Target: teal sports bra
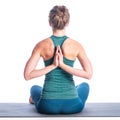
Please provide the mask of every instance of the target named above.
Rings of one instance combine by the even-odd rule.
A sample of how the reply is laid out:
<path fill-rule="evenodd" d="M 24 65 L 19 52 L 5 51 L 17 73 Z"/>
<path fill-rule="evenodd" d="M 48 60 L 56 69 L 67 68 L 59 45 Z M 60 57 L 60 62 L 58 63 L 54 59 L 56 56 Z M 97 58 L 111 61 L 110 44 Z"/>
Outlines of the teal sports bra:
<path fill-rule="evenodd" d="M 60 68 L 61 67 L 57 67 L 57 68 L 53 70 L 45 75 L 45 81 L 43 87 L 42 95 L 42 99 L 68 99 L 77 98 L 78 96 L 77 92 L 73 78 L 73 75 L 68 73 Z M 61 48 L 65 40 L 67 40 L 68 37 L 66 36 L 58 37 L 53 35 L 50 37 L 53 42 L 54 46 L 60 45 Z M 74 63 L 74 60 L 70 60 L 64 57 L 63 58 L 63 62 L 68 65 L 72 67 L 73 67 Z M 51 59 L 44 61 L 45 66 L 51 65 L 53 63 L 54 55 Z"/>

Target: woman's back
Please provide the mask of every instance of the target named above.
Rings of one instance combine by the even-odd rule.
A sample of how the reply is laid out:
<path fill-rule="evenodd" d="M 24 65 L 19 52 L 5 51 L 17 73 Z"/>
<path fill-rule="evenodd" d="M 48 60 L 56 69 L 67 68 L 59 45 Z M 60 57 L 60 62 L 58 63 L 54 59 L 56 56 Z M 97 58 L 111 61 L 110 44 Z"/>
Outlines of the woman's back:
<path fill-rule="evenodd" d="M 53 70 L 45 75 L 45 80 L 43 88 L 42 97 L 42 99 L 69 99 L 76 98 L 78 97 L 76 89 L 73 78 L 73 75 L 70 74 L 65 71 L 59 67 L 57 67 L 57 68 Z M 67 49 L 64 49 L 63 45 L 67 43 L 63 43 L 69 40 L 67 36 L 64 36 L 60 37 L 52 35 L 51 37 L 50 37 L 53 43 L 52 43 L 54 47 L 54 51 L 55 49 L 55 47 L 59 45 L 62 50 L 63 47 L 63 51 L 67 56 L 63 57 L 63 59 L 64 63 L 68 65 L 69 66 L 73 67 L 74 63 L 74 59 L 72 58 L 73 56 L 73 51 L 69 50 L 68 54 L 66 50 Z M 54 55 L 49 58 L 50 59 L 44 60 L 44 62 L 46 67 L 52 64 L 54 60 Z M 71 58 L 69 57 L 68 56 L 72 56 Z M 51 50 L 52 52 L 52 48 L 50 48 Z M 70 48 L 67 46 L 66 46 L 66 47 Z M 47 51 L 46 54 L 48 54 Z"/>
<path fill-rule="evenodd" d="M 70 39 L 72 38 L 67 38 L 67 39 L 63 44 L 61 48 L 62 52 L 64 57 L 69 59 L 71 60 L 75 60 L 79 52 L 79 49 L 82 48 L 80 44 L 80 43 L 77 42 L 77 41 Z M 37 44 L 37 50 L 38 48 L 41 53 L 41 56 L 43 59 L 45 61 L 53 57 L 54 56 L 55 48 L 53 41 L 52 42 L 51 38 L 47 38 L 43 40 Z"/>

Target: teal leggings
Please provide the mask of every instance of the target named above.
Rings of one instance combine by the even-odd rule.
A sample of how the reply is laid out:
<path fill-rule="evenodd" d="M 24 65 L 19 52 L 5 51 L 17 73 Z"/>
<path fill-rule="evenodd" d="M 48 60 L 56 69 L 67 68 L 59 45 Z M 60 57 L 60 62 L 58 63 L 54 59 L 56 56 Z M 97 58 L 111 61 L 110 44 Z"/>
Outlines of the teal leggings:
<path fill-rule="evenodd" d="M 81 84 L 76 87 L 76 88 L 78 92 L 78 96 L 79 96 L 78 98 L 70 99 L 40 99 L 40 98 L 42 91 L 42 87 L 41 87 L 37 85 L 32 86 L 30 93 L 31 93 L 31 96 L 35 104 L 36 108 L 39 113 L 48 114 L 71 114 L 81 112 L 83 109 L 89 93 L 89 85 L 86 83 L 81 83 Z"/>

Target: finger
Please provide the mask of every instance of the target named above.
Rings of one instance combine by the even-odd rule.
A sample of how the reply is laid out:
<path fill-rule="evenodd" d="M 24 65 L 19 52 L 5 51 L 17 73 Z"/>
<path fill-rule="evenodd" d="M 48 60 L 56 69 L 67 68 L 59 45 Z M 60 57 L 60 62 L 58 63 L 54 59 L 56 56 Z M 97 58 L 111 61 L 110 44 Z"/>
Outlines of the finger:
<path fill-rule="evenodd" d="M 58 51 L 60 54 L 61 56 L 62 54 L 62 52 L 60 46 L 58 46 Z"/>
<path fill-rule="evenodd" d="M 58 67 L 58 55 L 56 55 L 55 61 L 56 59 L 56 64 Z"/>
<path fill-rule="evenodd" d="M 56 52 L 54 53 L 58 54 L 58 47 L 56 45 Z"/>
<path fill-rule="evenodd" d="M 60 51 L 60 46 L 57 46 L 58 50 L 59 53 Z"/>
<path fill-rule="evenodd" d="M 55 54 L 54 59 L 54 63 L 57 67 L 58 65 L 58 54 Z"/>

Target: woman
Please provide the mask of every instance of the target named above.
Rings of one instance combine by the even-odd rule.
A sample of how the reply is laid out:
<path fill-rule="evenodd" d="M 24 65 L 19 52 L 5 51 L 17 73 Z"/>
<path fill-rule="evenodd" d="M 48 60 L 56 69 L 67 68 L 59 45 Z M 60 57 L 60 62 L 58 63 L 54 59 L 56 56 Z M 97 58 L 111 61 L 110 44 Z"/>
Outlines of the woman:
<path fill-rule="evenodd" d="M 33 50 L 32 54 L 25 67 L 24 76 L 26 80 L 28 80 L 45 75 L 45 79 L 44 83 L 43 88 L 37 85 L 32 86 L 30 99 L 29 98 L 30 103 L 34 103 L 38 112 L 40 113 L 49 114 L 70 114 L 79 112 L 83 110 L 86 101 L 89 93 L 89 85 L 86 83 L 82 83 L 76 87 L 75 86 L 73 78 L 73 75 L 88 79 L 91 79 L 92 75 L 92 67 L 90 62 L 86 54 L 84 49 L 80 43 L 66 36 L 65 31 L 66 26 L 68 26 L 70 17 L 68 9 L 64 6 L 54 6 L 50 12 L 49 15 L 49 19 L 50 27 L 51 25 L 53 31 L 53 35 L 41 41 L 37 44 Z M 36 69 L 37 64 L 40 58 L 41 57 L 42 57 L 44 61 L 45 67 L 41 69 Z M 78 58 L 83 69 L 79 69 L 73 68 L 74 63 L 76 58 Z"/>

